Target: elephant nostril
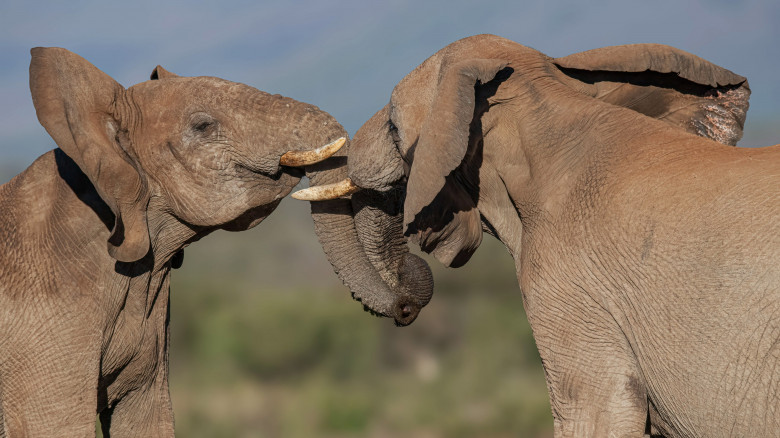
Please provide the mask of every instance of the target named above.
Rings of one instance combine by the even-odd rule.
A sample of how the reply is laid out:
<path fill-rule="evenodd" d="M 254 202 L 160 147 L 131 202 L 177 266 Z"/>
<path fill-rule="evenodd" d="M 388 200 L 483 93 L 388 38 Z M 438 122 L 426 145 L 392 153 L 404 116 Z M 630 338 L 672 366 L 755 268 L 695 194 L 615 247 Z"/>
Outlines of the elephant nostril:
<path fill-rule="evenodd" d="M 406 326 L 412 323 L 417 317 L 419 313 L 420 309 L 418 306 L 413 303 L 407 302 L 396 303 L 395 320 L 395 324 L 398 326 Z"/>

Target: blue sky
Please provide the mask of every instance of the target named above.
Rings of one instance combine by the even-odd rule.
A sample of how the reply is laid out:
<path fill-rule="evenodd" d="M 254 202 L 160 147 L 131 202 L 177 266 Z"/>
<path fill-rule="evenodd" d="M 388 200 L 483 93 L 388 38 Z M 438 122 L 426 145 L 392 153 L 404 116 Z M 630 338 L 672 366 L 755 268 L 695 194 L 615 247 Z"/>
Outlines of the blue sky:
<path fill-rule="evenodd" d="M 20 170 L 54 145 L 35 117 L 28 89 L 29 48 L 36 46 L 61 46 L 76 52 L 127 86 L 145 80 L 157 63 L 180 75 L 211 75 L 245 83 L 272 93 L 279 93 L 314 104 L 334 115 L 352 133 L 389 99 L 389 93 L 398 80 L 431 54 L 454 40 L 479 33 L 493 33 L 557 56 L 609 45 L 648 42 L 665 43 L 694 53 L 749 78 L 753 92 L 745 135 L 740 145 L 753 146 L 780 142 L 780 2 L 775 0 L 647 1 L 614 0 L 580 1 L 421 1 L 254 1 L 224 0 L 217 2 L 144 1 L 120 3 L 94 0 L 61 2 L 5 0 L 0 8 L 0 165 Z"/>

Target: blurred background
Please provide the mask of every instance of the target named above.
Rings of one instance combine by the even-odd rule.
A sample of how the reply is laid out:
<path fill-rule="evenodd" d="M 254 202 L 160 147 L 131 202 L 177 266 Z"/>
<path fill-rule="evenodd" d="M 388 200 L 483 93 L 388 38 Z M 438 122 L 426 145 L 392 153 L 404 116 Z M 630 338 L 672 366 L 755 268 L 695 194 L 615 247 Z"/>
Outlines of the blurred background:
<path fill-rule="evenodd" d="M 216 232 L 185 250 L 184 267 L 173 274 L 171 306 L 171 388 L 179 437 L 551 437 L 552 422 L 542 369 L 523 310 L 512 259 L 502 246 L 488 237 L 465 268 L 447 270 L 429 257 L 436 282 L 435 298 L 411 327 L 401 328 L 363 312 L 332 272 L 316 240 L 306 204 L 288 198 L 259 228 L 239 234 Z M 144 81 L 157 63 L 176 74 L 218 76 L 314 104 L 334 115 L 353 136 L 359 126 L 387 102 L 394 84 L 426 58 L 453 40 L 480 33 L 494 33 L 557 57 L 608 45 L 649 42 L 669 44 L 696 54 L 748 78 L 753 92 L 742 147 L 780 143 L 780 25 L 780 3 L 774 0 L 646 1 L 418 1 L 254 1 L 186 2 L 161 0 L 128 2 L 85 1 L 53 2 L 5 0 L 0 8 L 0 184 L 5 182 L 55 145 L 37 121 L 28 90 L 29 48 L 36 46 L 61 46 L 76 52 L 126 86 Z"/>

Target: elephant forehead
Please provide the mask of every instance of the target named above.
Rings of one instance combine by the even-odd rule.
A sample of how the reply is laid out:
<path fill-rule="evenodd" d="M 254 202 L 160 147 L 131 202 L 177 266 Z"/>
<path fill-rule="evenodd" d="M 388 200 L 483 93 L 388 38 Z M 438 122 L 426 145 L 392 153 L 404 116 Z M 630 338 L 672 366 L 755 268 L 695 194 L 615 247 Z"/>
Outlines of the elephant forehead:
<path fill-rule="evenodd" d="M 135 85 L 128 90 L 137 103 L 151 106 L 160 110 L 167 108 L 173 108 L 180 109 L 190 103 L 204 106 L 219 107 L 233 107 L 236 103 L 249 100 L 258 95 L 267 96 L 267 94 L 250 86 L 214 77 L 177 77 L 163 80 L 151 80 Z"/>
<path fill-rule="evenodd" d="M 432 97 L 430 100 L 422 98 L 418 100 L 402 100 L 398 102 L 391 102 L 390 109 L 390 121 L 395 125 L 402 140 L 399 146 L 403 155 L 407 154 L 409 149 L 415 142 L 419 136 L 424 121 L 428 118 L 432 104 Z"/>
<path fill-rule="evenodd" d="M 400 107 L 430 106 L 439 80 L 439 73 L 441 65 L 441 56 L 437 53 L 429 58 L 408 74 L 394 87 L 391 96 L 391 105 Z"/>
<path fill-rule="evenodd" d="M 437 83 L 438 73 L 429 68 L 428 70 L 416 70 L 408 75 L 402 82 L 397 85 L 392 94 L 389 109 L 389 118 L 396 127 L 402 140 L 400 145 L 402 154 L 406 155 L 409 149 L 419 136 L 424 121 L 429 117 L 431 108 L 433 104 Z"/>

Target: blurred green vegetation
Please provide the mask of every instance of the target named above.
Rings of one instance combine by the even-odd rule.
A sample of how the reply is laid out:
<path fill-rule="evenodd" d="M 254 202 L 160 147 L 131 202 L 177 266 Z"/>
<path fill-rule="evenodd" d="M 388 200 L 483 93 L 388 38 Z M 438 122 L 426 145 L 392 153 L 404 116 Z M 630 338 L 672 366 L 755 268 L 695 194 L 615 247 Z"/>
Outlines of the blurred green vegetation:
<path fill-rule="evenodd" d="M 239 233 L 217 232 L 185 250 L 184 266 L 172 276 L 170 379 L 178 435 L 185 437 L 469 437 L 552 437 L 552 422 L 542 368 L 524 312 L 511 258 L 502 245 L 487 236 L 474 258 L 463 269 L 446 269 L 429 257 L 436 284 L 433 300 L 410 327 L 396 328 L 390 320 L 366 314 L 333 273 L 314 235 L 307 204 L 288 199 L 263 223 L 253 230 Z"/>

